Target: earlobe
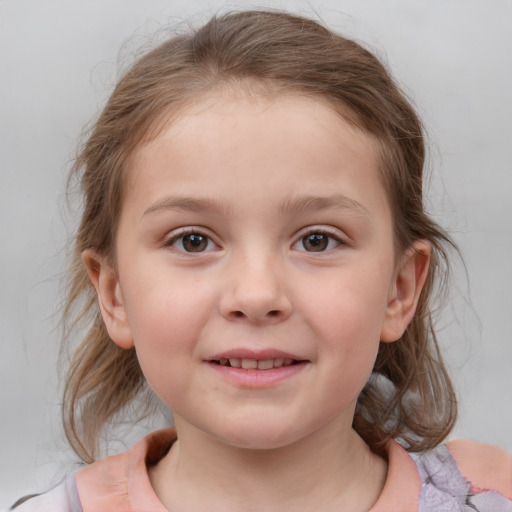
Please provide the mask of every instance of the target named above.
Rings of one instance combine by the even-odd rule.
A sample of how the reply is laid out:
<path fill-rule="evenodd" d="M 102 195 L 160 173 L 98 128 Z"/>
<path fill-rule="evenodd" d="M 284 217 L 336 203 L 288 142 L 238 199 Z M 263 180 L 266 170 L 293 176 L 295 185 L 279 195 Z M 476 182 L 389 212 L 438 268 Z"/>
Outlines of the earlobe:
<path fill-rule="evenodd" d="M 416 311 L 420 295 L 428 276 L 431 251 L 431 246 L 429 242 L 420 239 L 414 243 L 404 254 L 396 273 L 387 306 L 385 319 L 381 331 L 381 342 L 395 342 L 402 336 L 413 317 Z"/>
<path fill-rule="evenodd" d="M 91 281 L 96 291 L 100 310 L 107 330 L 112 340 L 119 346 L 126 349 L 132 348 L 134 344 L 121 292 L 117 275 L 113 268 L 106 262 L 105 258 L 99 255 L 93 249 L 88 249 L 82 252 L 82 258 L 87 269 Z"/>

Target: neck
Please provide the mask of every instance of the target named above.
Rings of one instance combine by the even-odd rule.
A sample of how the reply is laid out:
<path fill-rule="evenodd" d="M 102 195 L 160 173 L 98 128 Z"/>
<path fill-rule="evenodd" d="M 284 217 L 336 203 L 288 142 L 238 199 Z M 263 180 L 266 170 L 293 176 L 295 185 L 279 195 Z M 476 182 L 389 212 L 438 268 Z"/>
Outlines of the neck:
<path fill-rule="evenodd" d="M 342 432 L 335 423 L 290 445 L 272 450 L 249 450 L 228 445 L 190 426 L 185 429 L 178 428 L 178 440 L 164 459 L 150 471 L 150 478 L 157 495 L 169 511 L 178 512 L 183 510 L 238 511 L 248 512 L 285 510 L 289 511 L 332 510 L 357 511 L 369 510 L 377 500 L 383 487 L 386 474 L 386 463 L 372 452 L 357 434 L 350 427 Z"/>

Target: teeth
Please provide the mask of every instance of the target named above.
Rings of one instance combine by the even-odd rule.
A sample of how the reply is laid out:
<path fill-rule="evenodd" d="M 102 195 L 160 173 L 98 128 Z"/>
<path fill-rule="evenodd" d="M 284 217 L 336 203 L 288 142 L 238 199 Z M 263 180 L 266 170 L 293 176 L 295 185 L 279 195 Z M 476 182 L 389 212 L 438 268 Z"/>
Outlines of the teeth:
<path fill-rule="evenodd" d="M 281 358 L 262 360 L 251 359 L 229 358 L 222 358 L 217 362 L 222 366 L 230 366 L 234 368 L 252 369 L 267 370 L 274 368 L 279 368 L 279 367 L 292 365 L 294 360 L 289 358 Z"/>
<path fill-rule="evenodd" d="M 271 359 L 267 360 L 259 360 L 257 363 L 257 365 L 258 369 L 263 370 L 269 369 L 274 367 L 274 361 Z"/>

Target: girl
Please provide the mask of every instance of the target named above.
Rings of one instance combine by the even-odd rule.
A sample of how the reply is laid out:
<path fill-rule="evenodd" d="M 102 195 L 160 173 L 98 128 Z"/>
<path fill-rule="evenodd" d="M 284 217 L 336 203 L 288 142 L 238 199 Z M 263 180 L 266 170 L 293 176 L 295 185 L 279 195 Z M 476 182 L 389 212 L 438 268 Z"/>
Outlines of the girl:
<path fill-rule="evenodd" d="M 512 510 L 511 457 L 497 448 L 461 441 L 441 445 L 456 420 L 456 400 L 433 333 L 430 306 L 437 279 L 444 277 L 449 237 L 423 210 L 422 185 L 424 146 L 421 125 L 413 109 L 378 60 L 358 44 L 337 35 L 313 21 L 283 13 L 259 11 L 230 14 L 215 18 L 197 31 L 171 39 L 143 57 L 121 78 L 74 166 L 84 194 L 84 211 L 78 231 L 65 317 L 70 327 L 88 326 L 85 337 L 76 350 L 65 389 L 64 418 L 67 435 L 76 452 L 88 465 L 46 494 L 29 499 L 13 508 L 22 511 L 232 511 L 236 510 L 407 511 Z M 172 411 L 175 427 L 150 434 L 126 453 L 96 461 L 99 437 L 108 422 L 138 399 L 150 403 L 153 392 Z"/>

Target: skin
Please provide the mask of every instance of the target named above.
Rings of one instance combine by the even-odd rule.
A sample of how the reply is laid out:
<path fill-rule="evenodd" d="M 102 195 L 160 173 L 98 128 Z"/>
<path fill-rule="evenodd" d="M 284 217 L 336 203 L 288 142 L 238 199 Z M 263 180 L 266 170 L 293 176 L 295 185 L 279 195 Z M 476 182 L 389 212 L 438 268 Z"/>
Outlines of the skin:
<path fill-rule="evenodd" d="M 118 229 L 115 266 L 90 250 L 83 253 L 109 334 L 123 348 L 135 347 L 143 372 L 154 391 L 173 412 L 180 440 L 149 474 L 156 493 L 167 508 L 175 510 L 370 510 L 381 492 L 386 476 L 386 462 L 375 455 L 351 428 L 357 398 L 371 372 L 380 342 L 397 341 L 412 318 L 428 269 L 429 245 L 421 241 L 401 256 L 394 253 L 391 210 L 377 167 L 376 145 L 370 136 L 345 123 L 326 103 L 298 96 L 258 97 L 235 93 L 204 98 L 167 126 L 156 139 L 136 150 L 130 162 L 125 198 Z M 302 362 L 298 371 L 270 385 L 247 385 L 234 382 L 212 365 L 211 358 L 234 348 L 248 351 L 275 350 L 287 352 Z M 315 252 L 307 237 L 313 235 L 328 245 Z M 200 241 L 200 251 L 191 252 L 190 234 Z"/>

